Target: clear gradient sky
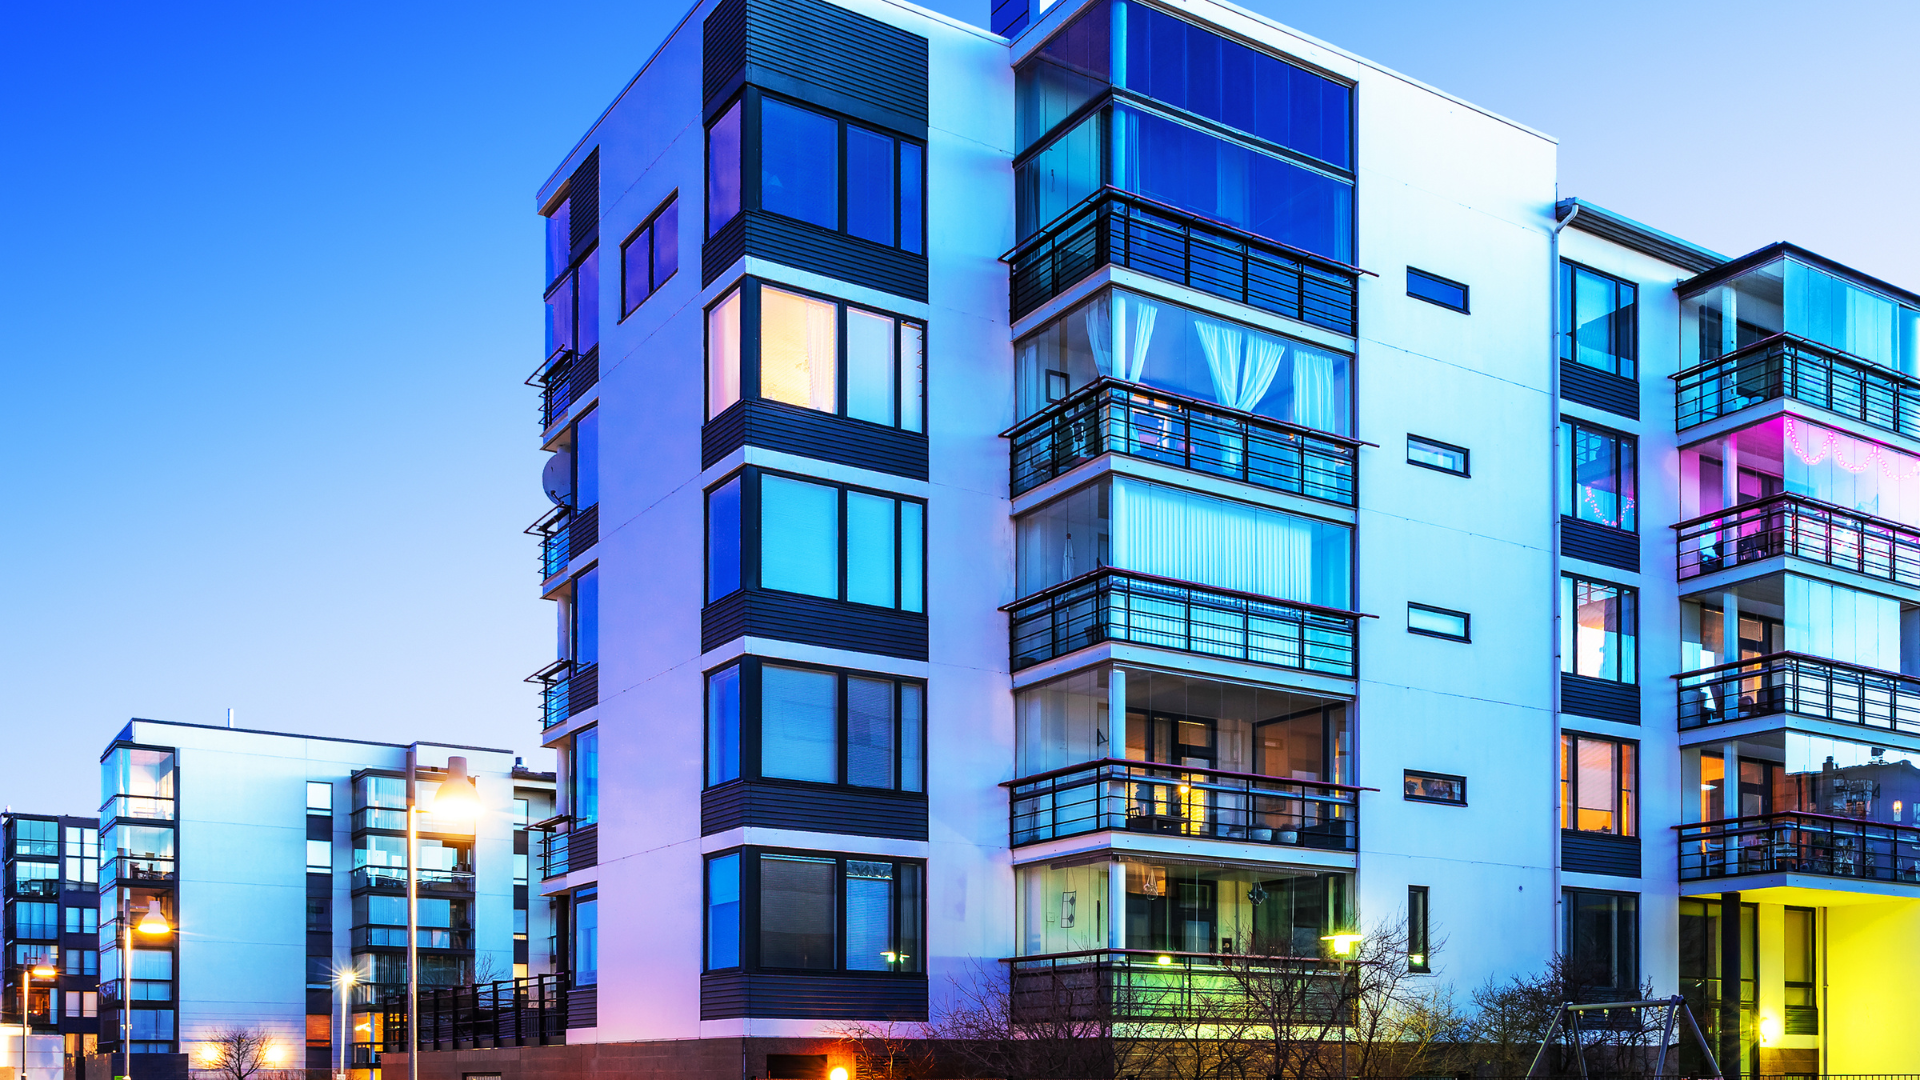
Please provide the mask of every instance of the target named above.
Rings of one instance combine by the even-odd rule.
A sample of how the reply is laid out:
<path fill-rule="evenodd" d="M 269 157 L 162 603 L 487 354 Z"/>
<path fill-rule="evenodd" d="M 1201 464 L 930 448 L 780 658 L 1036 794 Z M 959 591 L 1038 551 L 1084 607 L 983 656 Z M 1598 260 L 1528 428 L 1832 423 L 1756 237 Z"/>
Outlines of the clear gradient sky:
<path fill-rule="evenodd" d="M 541 246 L 532 193 L 685 10 L 683 2 L 172 4 L 10 4 L 0 9 L 0 254 L 0 419 L 8 525 L 0 539 L 0 802 L 25 810 L 91 813 L 97 805 L 97 752 L 129 716 L 247 726 L 380 739 L 424 738 L 517 748 L 538 764 L 535 692 L 520 680 L 552 655 L 553 609 L 536 597 L 535 543 L 519 531 L 542 511 L 534 393 L 520 383 L 539 361 Z M 1474 0 L 1246 0 L 1250 7 L 1560 138 L 1562 189 L 1730 254 L 1786 238 L 1910 287 L 1920 287 L 1913 190 L 1920 122 L 1920 4 L 1620 0 L 1604 7 Z M 983 24 L 988 0 L 935 0 L 935 9 Z"/>

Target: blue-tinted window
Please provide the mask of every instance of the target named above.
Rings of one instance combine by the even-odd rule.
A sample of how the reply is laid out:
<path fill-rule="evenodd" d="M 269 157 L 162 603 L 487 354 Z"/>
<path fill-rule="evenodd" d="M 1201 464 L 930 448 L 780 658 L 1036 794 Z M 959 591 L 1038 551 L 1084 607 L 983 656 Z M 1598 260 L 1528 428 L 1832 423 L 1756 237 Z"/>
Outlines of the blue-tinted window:
<path fill-rule="evenodd" d="M 577 667 L 597 663 L 598 625 L 598 608 L 597 567 L 578 576 L 575 580 L 571 607 L 571 622 L 569 640 L 570 658 Z"/>
<path fill-rule="evenodd" d="M 1016 150 L 1025 150 L 1079 108 L 1106 91 L 1109 83 L 1111 13 L 1106 3 L 1095 4 L 1047 42 L 1016 73 Z"/>
<path fill-rule="evenodd" d="M 712 602 L 737 590 L 741 583 L 741 479 L 737 476 L 708 493 L 708 561 L 707 601 Z"/>
<path fill-rule="evenodd" d="M 847 231 L 851 235 L 892 247 L 895 239 L 895 190 L 894 141 L 891 137 L 848 124 L 847 131 Z"/>
<path fill-rule="evenodd" d="M 562 201 L 546 219 L 546 281 L 550 283 L 571 264 L 570 238 L 570 199 Z"/>
<path fill-rule="evenodd" d="M 1106 115 L 1104 111 L 1087 117 L 1072 129 L 1020 166 L 1016 180 L 1016 212 L 1018 237 L 1023 240 L 1056 219 L 1099 189 L 1105 178 L 1101 150 L 1101 134 Z"/>
<path fill-rule="evenodd" d="M 583 825 L 598 822 L 599 769 L 598 728 L 590 728 L 575 736 L 570 770 L 572 783 L 571 800 L 571 814 L 577 823 Z"/>
<path fill-rule="evenodd" d="M 708 863 L 707 902 L 707 947 L 706 968 L 713 970 L 740 966 L 740 936 L 741 926 L 740 895 L 741 891 L 740 870 L 741 857 L 736 853 L 712 858 Z"/>
<path fill-rule="evenodd" d="M 573 504 L 578 510 L 597 505 L 599 476 L 598 415 L 597 409 L 586 413 L 575 425 L 572 452 L 573 475 L 572 480 Z"/>
<path fill-rule="evenodd" d="M 707 680 L 708 751 L 707 758 L 707 782 L 710 787 L 736 779 L 740 774 L 740 669 L 735 665 L 714 673 Z"/>
<path fill-rule="evenodd" d="M 1468 286 L 1409 266 L 1406 271 L 1407 295 L 1419 299 L 1464 313 L 1469 310 L 1468 297 Z"/>
<path fill-rule="evenodd" d="M 838 198 L 838 123 L 829 117 L 765 97 L 761 105 L 761 205 L 764 209 L 831 229 L 839 229 Z"/>
<path fill-rule="evenodd" d="M 741 211 L 741 103 L 737 102 L 708 130 L 707 228 L 708 236 L 714 235 Z"/>
<path fill-rule="evenodd" d="M 1561 426 L 1563 472 L 1567 479 L 1560 496 L 1560 512 L 1568 517 L 1629 531 L 1637 531 L 1635 441 L 1633 437 L 1563 419 Z"/>
<path fill-rule="evenodd" d="M 549 357 L 563 349 L 573 349 L 575 341 L 575 277 L 570 274 L 552 288 L 545 299 L 546 323 L 546 352 Z"/>
<path fill-rule="evenodd" d="M 1351 168 L 1351 88 L 1247 46 L 1227 40 L 1177 17 L 1140 4 L 1125 4 L 1122 19 L 1126 28 L 1126 68 L 1118 83 L 1132 90 L 1343 168 Z"/>
<path fill-rule="evenodd" d="M 1637 288 L 1632 284 L 1571 263 L 1562 262 L 1560 339 L 1561 357 L 1627 378 L 1635 378 L 1637 345 L 1636 306 Z"/>
<path fill-rule="evenodd" d="M 573 981 L 576 986 L 597 986 L 598 953 L 597 888 L 587 888 L 575 894 L 573 938 Z"/>
<path fill-rule="evenodd" d="M 923 193 L 924 187 L 921 146 L 903 142 L 899 144 L 899 182 L 900 186 L 899 209 L 900 249 L 916 253 L 922 252 Z"/>
<path fill-rule="evenodd" d="M 1113 131 L 1114 183 L 1124 189 L 1342 263 L 1351 263 L 1352 188 L 1347 182 L 1217 137 L 1169 119 L 1116 104 Z"/>
<path fill-rule="evenodd" d="M 629 314 L 661 287 L 677 271 L 678 197 L 671 199 L 625 241 L 621 247 L 622 318 Z"/>
<path fill-rule="evenodd" d="M 678 270 L 678 210 L 676 196 L 659 212 L 652 224 L 653 268 L 651 288 L 656 290 Z"/>

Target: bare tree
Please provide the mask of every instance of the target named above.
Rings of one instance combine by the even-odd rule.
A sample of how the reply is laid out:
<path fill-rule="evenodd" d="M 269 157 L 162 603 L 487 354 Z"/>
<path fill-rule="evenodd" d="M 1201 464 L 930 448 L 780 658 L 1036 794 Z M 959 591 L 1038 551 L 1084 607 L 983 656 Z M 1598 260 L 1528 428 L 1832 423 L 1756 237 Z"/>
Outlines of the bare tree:
<path fill-rule="evenodd" d="M 855 1021 L 836 1025 L 833 1029 L 842 1045 L 849 1050 L 856 1063 L 855 1080 L 922 1080 L 934 1074 L 935 1057 L 923 1025 L 906 1025 L 887 1022 Z"/>
<path fill-rule="evenodd" d="M 203 1042 L 203 1060 L 207 1070 L 232 1080 L 245 1080 L 267 1067 L 267 1055 L 272 1039 L 266 1031 L 257 1027 L 223 1029 Z"/>
<path fill-rule="evenodd" d="M 1602 973 L 1569 964 L 1563 956 L 1554 956 L 1543 969 L 1498 983 L 1491 979 L 1473 994 L 1475 1013 L 1471 1031 L 1479 1066 L 1497 1075 L 1521 1075 L 1530 1067 L 1562 1006 L 1569 1003 L 1601 1003 L 1626 999 L 1648 1000 L 1653 992 L 1650 981 L 1630 989 L 1613 988 Z M 1635 1071 L 1644 1067 L 1648 1054 L 1664 1036 L 1663 1015 L 1649 1009 L 1616 1009 L 1584 1013 L 1578 1036 L 1565 1026 L 1554 1032 L 1548 1068 L 1558 1071 L 1573 1067 L 1572 1052 L 1578 1047 L 1591 1067 L 1606 1071 Z"/>
<path fill-rule="evenodd" d="M 949 1007 L 922 1030 L 935 1044 L 947 1068 L 958 1075 L 1013 1080 L 1098 1080 L 1110 1077 L 1147 1075 L 1152 1053 L 1149 1042 L 1115 1019 L 1131 1011 L 1126 988 L 1116 986 L 1110 970 L 1092 963 L 1083 966 L 1057 967 L 1024 975 L 1017 987 L 1012 973 L 999 965 L 978 964 L 970 976 L 953 978 L 954 998 Z"/>
<path fill-rule="evenodd" d="M 481 985 L 511 978 L 511 968 L 502 966 L 495 953 L 483 952 L 477 955 L 469 982 L 473 985 Z"/>

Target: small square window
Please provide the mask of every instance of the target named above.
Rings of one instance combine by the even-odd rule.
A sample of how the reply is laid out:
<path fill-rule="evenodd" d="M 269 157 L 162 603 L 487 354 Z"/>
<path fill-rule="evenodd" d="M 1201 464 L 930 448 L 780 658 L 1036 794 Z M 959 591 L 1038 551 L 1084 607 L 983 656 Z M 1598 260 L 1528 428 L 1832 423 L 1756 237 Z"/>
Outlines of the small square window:
<path fill-rule="evenodd" d="M 1468 313 L 1468 286 L 1409 266 L 1406 271 L 1407 295 L 1431 303 L 1463 313 Z"/>
<path fill-rule="evenodd" d="M 330 814 L 332 809 L 332 784 L 328 782 L 307 782 L 306 787 L 306 807 L 309 813 Z"/>
<path fill-rule="evenodd" d="M 1404 799 L 1411 801 L 1419 801 L 1461 806 L 1466 806 L 1466 777 L 1411 770 L 1404 770 Z"/>
<path fill-rule="evenodd" d="M 1470 616 L 1466 613 L 1417 604 L 1408 603 L 1408 631 L 1412 633 L 1464 642 L 1469 641 Z"/>
<path fill-rule="evenodd" d="M 321 872 L 331 871 L 333 860 L 332 842 L 325 840 L 308 840 L 306 844 L 307 848 L 307 870 Z"/>
<path fill-rule="evenodd" d="M 1464 477 L 1469 476 L 1469 451 L 1465 448 L 1409 434 L 1407 440 L 1407 463 Z"/>
<path fill-rule="evenodd" d="M 1067 373 L 1049 370 L 1046 374 L 1046 400 L 1050 402 L 1064 400 L 1070 392 L 1070 381 Z"/>

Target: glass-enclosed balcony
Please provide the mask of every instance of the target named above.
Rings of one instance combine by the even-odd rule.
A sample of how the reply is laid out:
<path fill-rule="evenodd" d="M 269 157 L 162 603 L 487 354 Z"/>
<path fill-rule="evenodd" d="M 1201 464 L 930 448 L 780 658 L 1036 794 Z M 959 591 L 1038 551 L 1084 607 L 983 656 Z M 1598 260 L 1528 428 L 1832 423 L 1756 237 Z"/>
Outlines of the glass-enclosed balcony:
<path fill-rule="evenodd" d="M 1676 376 L 1678 426 L 1683 429 L 1766 400 L 1787 396 L 1887 430 L 1920 435 L 1920 309 L 1900 291 L 1785 245 L 1775 245 L 1772 258 L 1728 278 L 1710 274 L 1682 296 L 1682 369 Z"/>
<path fill-rule="evenodd" d="M 101 821 L 106 824 L 119 819 L 172 820 L 174 813 L 174 755 L 165 750 L 119 745 L 110 750 L 101 763 L 102 795 Z"/>
<path fill-rule="evenodd" d="M 1122 830 L 1340 851 L 1356 851 L 1358 832 L 1357 790 L 1346 786 L 1203 769 L 1159 766 L 1139 762 L 1111 759 L 1056 770 L 1005 784 L 1011 790 L 1011 835 L 1014 846 L 1105 830 Z"/>

